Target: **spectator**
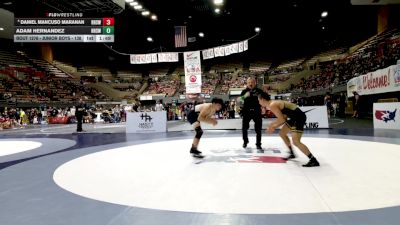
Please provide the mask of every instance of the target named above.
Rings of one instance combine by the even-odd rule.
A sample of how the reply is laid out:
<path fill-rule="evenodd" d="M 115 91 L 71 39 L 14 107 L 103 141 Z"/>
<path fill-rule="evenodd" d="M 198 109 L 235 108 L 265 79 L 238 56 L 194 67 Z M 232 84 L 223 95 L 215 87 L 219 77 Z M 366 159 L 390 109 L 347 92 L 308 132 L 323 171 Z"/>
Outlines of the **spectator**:
<path fill-rule="evenodd" d="M 342 118 L 346 117 L 345 116 L 346 101 L 346 97 L 343 92 L 341 92 L 339 97 L 338 112 L 338 116 Z"/>
<path fill-rule="evenodd" d="M 360 104 L 360 95 L 355 91 L 353 92 L 354 98 L 353 113 L 352 117 L 355 118 L 359 118 Z"/>
<path fill-rule="evenodd" d="M 155 111 L 163 111 L 164 109 L 164 107 L 161 100 L 160 100 L 156 103 L 155 107 Z"/>
<path fill-rule="evenodd" d="M 75 115 L 77 120 L 77 132 L 82 132 L 83 130 L 82 128 L 83 118 L 85 111 L 85 105 L 83 99 L 81 99 L 83 98 L 79 99 L 79 103 L 77 104 L 76 109 Z"/>

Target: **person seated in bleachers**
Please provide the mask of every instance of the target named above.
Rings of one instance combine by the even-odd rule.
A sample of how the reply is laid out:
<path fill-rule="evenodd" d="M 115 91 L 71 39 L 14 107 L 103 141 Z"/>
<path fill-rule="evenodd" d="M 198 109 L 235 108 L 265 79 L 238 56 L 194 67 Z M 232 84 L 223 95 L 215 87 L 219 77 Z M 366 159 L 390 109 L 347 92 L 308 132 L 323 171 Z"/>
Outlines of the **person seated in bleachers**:
<path fill-rule="evenodd" d="M 109 111 L 105 110 L 104 110 L 101 115 L 101 117 L 104 121 L 104 123 L 114 123 L 115 120 L 114 119 L 111 115 L 112 115 Z"/>

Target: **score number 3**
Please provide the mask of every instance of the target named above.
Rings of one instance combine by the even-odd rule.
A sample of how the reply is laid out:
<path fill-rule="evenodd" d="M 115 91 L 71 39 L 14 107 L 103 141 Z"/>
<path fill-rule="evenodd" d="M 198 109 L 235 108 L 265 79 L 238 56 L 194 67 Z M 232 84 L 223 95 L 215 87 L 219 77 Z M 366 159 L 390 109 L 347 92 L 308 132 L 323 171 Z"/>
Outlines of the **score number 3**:
<path fill-rule="evenodd" d="M 103 26 L 114 26 L 114 18 L 103 18 Z"/>

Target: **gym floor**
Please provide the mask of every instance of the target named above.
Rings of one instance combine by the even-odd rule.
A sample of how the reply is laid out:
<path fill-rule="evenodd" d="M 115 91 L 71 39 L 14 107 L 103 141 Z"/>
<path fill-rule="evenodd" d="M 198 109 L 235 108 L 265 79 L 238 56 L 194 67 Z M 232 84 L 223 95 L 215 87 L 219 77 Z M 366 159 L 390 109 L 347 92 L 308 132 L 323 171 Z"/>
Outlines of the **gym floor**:
<path fill-rule="evenodd" d="M 263 151 L 256 151 L 254 130 L 249 131 L 250 142 L 247 148 L 243 150 L 240 126 L 241 120 L 227 120 L 215 127 L 205 127 L 199 148 L 207 157 L 202 160 L 191 158 L 189 151 L 194 133 L 186 123 L 179 121 L 168 122 L 168 133 L 138 134 L 125 133 L 125 124 L 84 124 L 84 133 L 75 133 L 76 125 L 52 125 L 0 131 L 0 224 L 25 225 L 39 224 L 60 225 L 68 224 L 147 225 L 247 224 L 278 225 L 300 224 L 327 225 L 348 224 L 354 225 L 399 224 L 400 212 L 400 132 L 393 130 L 374 130 L 370 119 L 330 119 L 330 129 L 320 129 L 306 130 L 302 140 L 321 163 L 321 167 L 307 168 L 300 166 L 309 160 L 299 150 L 295 150 L 297 157 L 294 161 L 283 161 L 288 151 L 277 133 L 270 135 L 263 133 L 262 141 Z M 264 128 L 270 121 L 264 119 Z"/>

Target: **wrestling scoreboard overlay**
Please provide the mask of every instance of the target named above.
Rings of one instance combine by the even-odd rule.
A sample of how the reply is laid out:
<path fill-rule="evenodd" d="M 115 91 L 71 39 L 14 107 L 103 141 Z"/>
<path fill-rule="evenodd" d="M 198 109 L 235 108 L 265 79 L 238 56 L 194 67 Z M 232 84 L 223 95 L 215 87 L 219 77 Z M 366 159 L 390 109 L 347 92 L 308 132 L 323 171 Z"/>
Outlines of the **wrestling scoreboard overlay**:
<path fill-rule="evenodd" d="M 98 42 L 114 42 L 114 18 L 16 18 L 14 23 L 15 27 L 14 36 L 14 42 Z"/>

